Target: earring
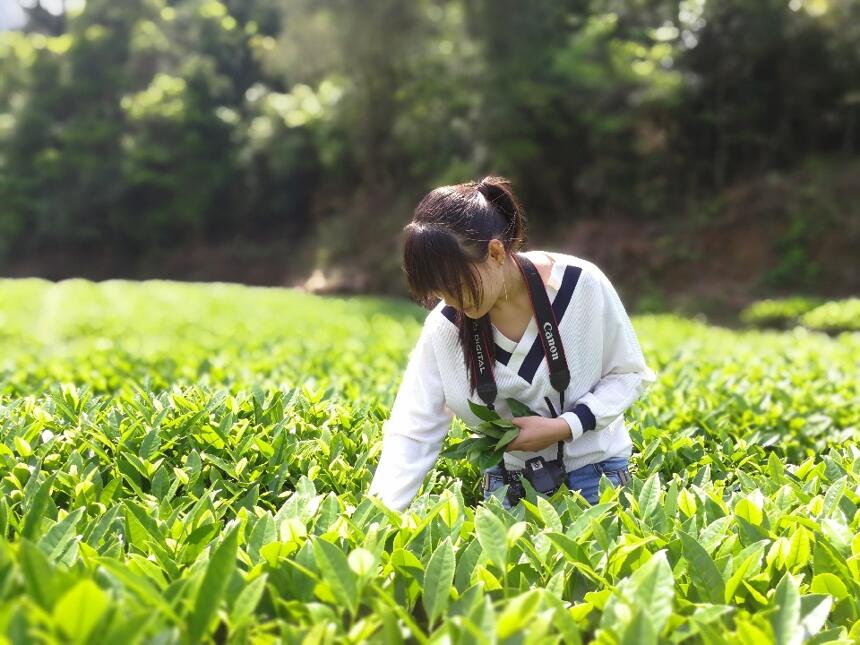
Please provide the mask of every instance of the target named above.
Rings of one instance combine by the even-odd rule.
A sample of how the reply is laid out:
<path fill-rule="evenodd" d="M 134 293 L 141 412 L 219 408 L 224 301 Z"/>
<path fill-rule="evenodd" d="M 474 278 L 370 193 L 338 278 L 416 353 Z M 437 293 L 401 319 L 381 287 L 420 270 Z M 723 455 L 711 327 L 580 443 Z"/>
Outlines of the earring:
<path fill-rule="evenodd" d="M 508 295 L 506 287 L 506 281 L 505 276 L 503 271 L 503 282 L 505 294 L 505 300 L 508 301 Z M 502 262 L 502 267 L 504 264 L 504 262 Z"/>

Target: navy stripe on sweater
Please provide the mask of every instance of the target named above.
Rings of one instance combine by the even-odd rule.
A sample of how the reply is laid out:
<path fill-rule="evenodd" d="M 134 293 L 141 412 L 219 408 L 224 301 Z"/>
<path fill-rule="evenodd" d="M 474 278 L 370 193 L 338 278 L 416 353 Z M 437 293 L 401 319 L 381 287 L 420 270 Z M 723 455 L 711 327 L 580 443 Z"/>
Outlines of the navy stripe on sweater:
<path fill-rule="evenodd" d="M 552 301 L 552 306 L 556 319 L 560 323 L 569 304 L 582 271 L 580 267 L 568 265 L 565 269 L 559 289 Z M 540 339 L 537 335 L 525 357 L 518 373 L 521 378 L 531 383 L 538 368 L 544 357 L 543 349 Z M 512 355 L 494 342 L 495 359 L 501 363 L 507 365 Z M 444 306 L 441 312 L 452 324 L 456 324 L 456 310 L 451 306 Z"/>
<path fill-rule="evenodd" d="M 566 266 L 560 288 L 552 303 L 552 308 L 559 325 L 570 302 L 582 271 L 580 267 Z M 536 336 L 532 345 L 523 361 L 518 373 L 521 378 L 531 383 L 537 370 L 544 358 L 544 352 L 540 337 Z"/>

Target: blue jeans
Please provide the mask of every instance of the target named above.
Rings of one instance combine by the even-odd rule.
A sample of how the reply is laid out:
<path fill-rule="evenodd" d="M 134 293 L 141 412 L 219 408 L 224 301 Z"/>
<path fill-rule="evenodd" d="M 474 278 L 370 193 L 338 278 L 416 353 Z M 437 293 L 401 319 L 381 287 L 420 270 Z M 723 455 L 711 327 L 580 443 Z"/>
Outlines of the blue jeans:
<path fill-rule="evenodd" d="M 595 463 L 589 464 L 572 471 L 568 471 L 566 477 L 566 485 L 570 491 L 580 491 L 581 495 L 591 504 L 596 504 L 598 500 L 598 488 L 601 475 L 605 475 L 610 482 L 616 487 L 625 485 L 631 478 L 628 467 L 628 459 L 624 457 L 617 457 Z M 504 485 L 501 463 L 484 471 L 484 500 L 488 499 L 493 491 Z M 511 506 L 506 496 L 502 503 L 503 507 L 509 509 Z"/>

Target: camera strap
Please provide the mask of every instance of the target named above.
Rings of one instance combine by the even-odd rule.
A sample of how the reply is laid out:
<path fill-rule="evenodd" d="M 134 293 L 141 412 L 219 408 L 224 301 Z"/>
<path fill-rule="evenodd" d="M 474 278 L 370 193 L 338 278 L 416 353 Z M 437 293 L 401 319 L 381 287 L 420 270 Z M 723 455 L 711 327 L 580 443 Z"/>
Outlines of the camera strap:
<path fill-rule="evenodd" d="M 564 393 L 570 383 L 570 374 L 559 331 L 558 323 L 540 274 L 532 262 L 522 254 L 514 254 L 514 260 L 526 280 L 527 287 L 538 328 L 538 336 L 541 341 L 550 372 L 550 383 L 560 394 L 560 402 L 559 415 L 564 410 Z M 472 360 L 476 368 L 478 394 L 490 410 L 494 409 L 494 402 L 497 395 L 497 388 L 494 376 L 489 343 L 485 329 L 489 329 L 489 324 L 482 326 L 478 320 L 472 320 Z M 563 441 L 558 441 L 558 461 L 562 463 Z M 503 459 L 502 467 L 506 481 L 508 478 Z"/>

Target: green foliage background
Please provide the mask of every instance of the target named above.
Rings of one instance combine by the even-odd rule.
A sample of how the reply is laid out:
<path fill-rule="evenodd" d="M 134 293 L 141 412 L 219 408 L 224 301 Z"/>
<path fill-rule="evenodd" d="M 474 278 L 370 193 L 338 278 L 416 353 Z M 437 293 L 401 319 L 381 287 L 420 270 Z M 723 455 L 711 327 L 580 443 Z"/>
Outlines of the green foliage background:
<path fill-rule="evenodd" d="M 766 171 L 791 169 L 810 156 L 856 157 L 860 142 L 860 5 L 854 0 L 655 0 L 636 2 L 601 0 L 350 2 L 342 0 L 89 0 L 60 17 L 32 9 L 25 30 L 0 33 L 0 260 L 64 248 L 106 250 L 131 260 L 188 244 L 278 238 L 334 255 L 394 235 L 421 192 L 441 183 L 458 182 L 490 172 L 508 175 L 545 229 L 575 217 L 624 212 L 646 220 L 677 217 L 733 180 Z M 789 287 L 809 286 L 803 247 L 792 237 L 774 280 Z M 808 226 L 802 221 L 793 228 L 801 238 Z"/>
<path fill-rule="evenodd" d="M 603 479 L 597 506 L 562 488 L 551 500 L 533 498 L 507 512 L 495 498 L 482 502 L 478 470 L 468 462 L 440 458 L 407 513 L 394 513 L 366 495 L 381 445 L 381 430 L 426 311 L 402 302 L 375 298 L 321 298 L 282 289 L 161 282 L 0 280 L 0 633 L 12 642 L 391 642 L 850 643 L 860 638 L 860 483 L 859 333 L 829 335 L 798 327 L 786 332 L 735 332 L 667 315 L 637 316 L 633 321 L 646 357 L 660 379 L 625 415 L 635 446 L 629 485 L 618 489 Z M 445 446 L 456 446 L 468 433 L 457 418 Z"/>

